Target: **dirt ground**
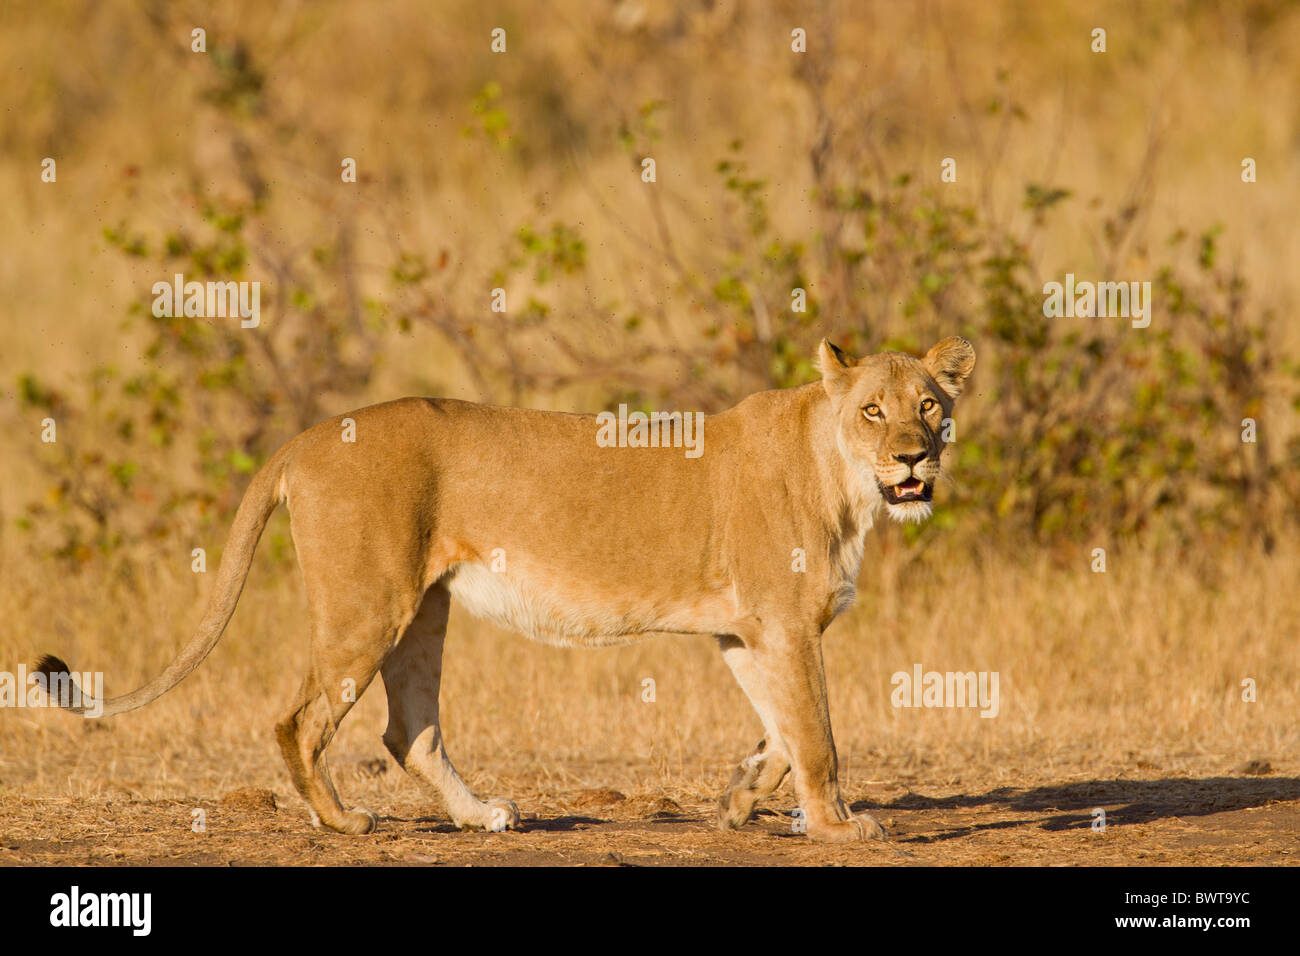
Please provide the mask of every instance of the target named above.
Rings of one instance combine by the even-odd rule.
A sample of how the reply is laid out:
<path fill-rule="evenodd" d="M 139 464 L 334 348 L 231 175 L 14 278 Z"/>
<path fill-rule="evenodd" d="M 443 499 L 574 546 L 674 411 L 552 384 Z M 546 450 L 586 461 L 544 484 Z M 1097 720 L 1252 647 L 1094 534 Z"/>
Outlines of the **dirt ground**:
<path fill-rule="evenodd" d="M 625 794 L 609 788 L 552 791 L 540 778 L 494 777 L 493 784 L 510 784 L 524 817 L 520 832 L 461 832 L 404 781 L 396 797 L 382 788 L 402 773 L 382 758 L 367 758 L 335 771 L 342 792 L 371 798 L 367 804 L 381 815 L 379 831 L 359 838 L 315 830 L 297 796 L 252 786 L 185 798 L 148 799 L 115 785 L 92 797 L 29 797 L 8 792 L 0 802 L 0 865 L 388 865 L 449 866 L 976 865 L 1293 865 L 1300 854 L 1300 775 L 1249 764 L 1228 775 L 1170 775 L 1150 768 L 1111 776 L 1027 774 L 1013 786 L 976 775 L 940 785 L 920 779 L 864 783 L 847 791 L 853 807 L 875 815 L 892 835 L 889 842 L 833 847 L 815 845 L 794 832 L 793 797 L 788 784 L 742 833 L 715 830 L 713 794 L 672 789 Z M 1106 831 L 1093 828 L 1096 808 L 1105 809 Z M 207 831 L 192 829 L 201 817 Z"/>

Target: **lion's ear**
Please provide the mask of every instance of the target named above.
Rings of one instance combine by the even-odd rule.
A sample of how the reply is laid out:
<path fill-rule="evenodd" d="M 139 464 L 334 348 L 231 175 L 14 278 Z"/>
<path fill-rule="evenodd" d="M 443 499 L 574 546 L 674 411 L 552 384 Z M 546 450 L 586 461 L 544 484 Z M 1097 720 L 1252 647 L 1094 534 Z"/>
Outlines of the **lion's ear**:
<path fill-rule="evenodd" d="M 857 364 L 856 360 L 824 338 L 819 347 L 818 360 L 823 380 L 823 384 L 829 394 L 833 397 L 837 396 L 848 383 L 847 371 Z"/>
<path fill-rule="evenodd" d="M 960 395 L 965 381 L 975 366 L 975 353 L 972 345 L 966 339 L 956 336 L 951 336 L 941 341 L 931 348 L 923 360 L 924 367 L 940 386 L 950 397 L 955 398 Z"/>

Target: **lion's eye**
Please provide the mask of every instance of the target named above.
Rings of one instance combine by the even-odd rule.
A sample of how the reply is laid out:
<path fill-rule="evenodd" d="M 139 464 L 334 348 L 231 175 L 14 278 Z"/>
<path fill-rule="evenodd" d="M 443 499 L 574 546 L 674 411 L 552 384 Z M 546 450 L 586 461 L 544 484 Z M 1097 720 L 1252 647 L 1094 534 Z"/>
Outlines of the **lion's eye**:
<path fill-rule="evenodd" d="M 936 406 L 937 402 L 931 398 L 925 398 L 922 402 L 920 407 L 922 412 L 928 412 Z"/>
<path fill-rule="evenodd" d="M 863 410 L 866 416 L 870 418 L 874 418 L 880 416 L 880 408 L 876 403 L 871 403 L 864 406 Z"/>

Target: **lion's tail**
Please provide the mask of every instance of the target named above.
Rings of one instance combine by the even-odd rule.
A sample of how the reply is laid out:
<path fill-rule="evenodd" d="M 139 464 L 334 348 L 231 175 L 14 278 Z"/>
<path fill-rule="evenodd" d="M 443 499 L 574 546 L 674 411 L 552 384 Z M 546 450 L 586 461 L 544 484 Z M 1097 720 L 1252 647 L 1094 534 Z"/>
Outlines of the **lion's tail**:
<path fill-rule="evenodd" d="M 215 588 L 195 635 L 179 654 L 158 676 L 128 694 L 99 701 L 85 695 L 72 679 L 68 666 L 60 659 L 49 654 L 40 656 L 33 670 L 44 675 L 49 688 L 54 688 L 53 675 L 68 675 L 58 679 L 73 693 L 61 696 L 59 703 L 66 709 L 76 713 L 111 716 L 133 710 L 150 703 L 169 691 L 196 668 L 218 643 L 239 600 L 258 542 L 271 513 L 282 501 L 281 481 L 287 462 L 290 443 L 278 451 L 254 476 L 236 512 L 217 576 Z M 80 700 L 75 706 L 70 702 Z"/>

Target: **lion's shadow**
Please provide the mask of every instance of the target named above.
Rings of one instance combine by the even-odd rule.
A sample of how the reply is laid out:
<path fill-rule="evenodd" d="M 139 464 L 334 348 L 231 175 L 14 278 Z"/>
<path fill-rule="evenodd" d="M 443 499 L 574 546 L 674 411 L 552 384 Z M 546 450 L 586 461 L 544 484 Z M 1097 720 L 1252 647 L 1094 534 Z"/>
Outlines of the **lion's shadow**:
<path fill-rule="evenodd" d="M 589 826 L 603 824 L 610 821 L 592 817 L 577 815 L 563 815 L 552 817 L 526 818 L 519 823 L 518 832 L 555 832 L 572 831 L 582 826 Z M 444 818 L 426 816 L 403 822 L 418 824 L 415 828 L 418 832 L 449 834 L 462 832 L 458 827 Z M 391 817 L 390 820 L 402 820 L 397 817 Z"/>
<path fill-rule="evenodd" d="M 1052 831 L 1091 828 L 1094 808 L 1106 808 L 1106 826 L 1124 826 L 1148 823 L 1163 819 L 1193 817 L 1264 806 L 1273 801 L 1300 801 L 1300 777 L 1233 777 L 1179 778 L 1152 780 L 1092 780 L 1026 789 L 1002 787 L 980 794 L 966 794 L 933 798 L 911 793 L 885 803 L 858 801 L 851 806 L 854 812 L 878 812 L 882 810 L 938 810 L 1001 806 L 1007 810 L 1029 812 L 1060 811 L 1053 817 L 983 823 L 956 827 L 939 835 L 919 835 L 910 839 L 926 842 L 963 836 L 978 831 L 1033 826 Z"/>

